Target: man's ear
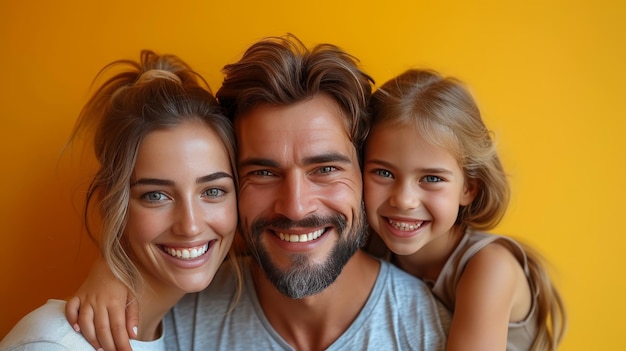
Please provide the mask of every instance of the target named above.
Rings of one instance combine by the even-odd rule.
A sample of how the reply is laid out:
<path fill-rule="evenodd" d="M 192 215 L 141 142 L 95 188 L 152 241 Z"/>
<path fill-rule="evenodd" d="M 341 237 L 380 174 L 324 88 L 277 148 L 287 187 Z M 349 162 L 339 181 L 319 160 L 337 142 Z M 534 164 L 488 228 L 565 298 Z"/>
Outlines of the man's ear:
<path fill-rule="evenodd" d="M 466 206 L 472 203 L 477 195 L 479 188 L 479 181 L 476 179 L 466 179 L 463 191 L 460 198 L 459 204 L 462 206 Z"/>

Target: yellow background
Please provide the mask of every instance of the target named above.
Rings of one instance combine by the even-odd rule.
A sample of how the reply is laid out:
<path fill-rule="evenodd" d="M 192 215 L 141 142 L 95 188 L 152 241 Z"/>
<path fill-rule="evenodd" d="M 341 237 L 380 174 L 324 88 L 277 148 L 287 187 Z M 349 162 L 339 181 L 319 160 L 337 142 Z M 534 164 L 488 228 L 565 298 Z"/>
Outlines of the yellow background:
<path fill-rule="evenodd" d="M 326 0 L 298 3 L 292 0 L 242 1 L 183 0 L 179 1 L 91 1 L 65 0 L 32 2 L 0 1 L 0 163 L 2 247 L 0 257 L 0 337 L 23 315 L 49 298 L 65 298 L 79 286 L 96 252 L 81 231 L 79 213 L 89 167 L 80 167 L 80 153 L 60 154 L 79 110 L 89 95 L 91 80 L 103 65 L 119 58 L 136 59 L 141 48 L 179 55 L 205 76 L 215 91 L 221 82 L 220 67 L 239 58 L 246 47 L 263 36 L 292 32 L 308 44 L 331 41 L 358 57 L 379 84 L 409 67 L 431 67 L 466 80 L 478 100 L 489 127 L 497 134 L 501 154 L 510 175 L 514 194 L 508 215 L 497 231 L 531 242 L 552 262 L 556 279 L 569 309 L 570 327 L 561 350 L 614 350 L 622 347 L 626 288 L 622 271 L 626 261 L 624 230 L 619 222 L 621 201 L 625 196 L 626 107 L 626 6 L 622 0 L 432 1 L 420 0 L 375 2 Z"/>

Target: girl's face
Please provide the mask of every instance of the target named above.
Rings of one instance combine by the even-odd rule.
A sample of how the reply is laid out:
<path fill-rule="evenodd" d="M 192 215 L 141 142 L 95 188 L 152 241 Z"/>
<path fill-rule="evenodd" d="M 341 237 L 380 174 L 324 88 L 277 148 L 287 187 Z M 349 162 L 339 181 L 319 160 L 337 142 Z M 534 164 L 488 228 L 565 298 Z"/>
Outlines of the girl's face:
<path fill-rule="evenodd" d="M 370 225 L 382 238 L 391 251 L 399 255 L 413 254 L 429 243 L 450 233 L 458 214 L 459 206 L 468 205 L 474 198 L 474 193 L 465 183 L 463 173 L 456 160 L 446 149 L 430 144 L 414 128 L 383 125 L 376 127 L 369 136 L 366 146 L 364 170 L 364 196 L 366 209 Z"/>
<path fill-rule="evenodd" d="M 216 133 L 204 124 L 197 122 L 188 122 L 174 128 L 155 131 L 148 134 L 139 147 L 136 163 L 131 181 L 128 220 L 125 235 L 130 246 L 131 256 L 149 287 L 158 292 L 172 291 L 185 293 L 199 291 L 208 286 L 231 246 L 237 222 L 236 196 L 233 174 L 226 149 Z"/>

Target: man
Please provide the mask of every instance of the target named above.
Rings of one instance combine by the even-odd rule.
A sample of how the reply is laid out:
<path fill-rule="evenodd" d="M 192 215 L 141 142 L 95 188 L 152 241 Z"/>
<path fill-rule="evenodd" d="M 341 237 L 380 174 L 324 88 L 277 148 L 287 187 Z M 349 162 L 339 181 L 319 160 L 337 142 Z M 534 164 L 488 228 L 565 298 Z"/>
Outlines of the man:
<path fill-rule="evenodd" d="M 175 339 L 167 343 L 184 349 L 273 350 L 312 350 L 397 349 L 436 350 L 445 348 L 445 333 L 450 318 L 436 302 L 424 284 L 387 263 L 375 259 L 360 250 L 366 239 L 366 226 L 362 200 L 362 187 L 359 154 L 368 130 L 367 104 L 371 91 L 370 78 L 357 67 L 355 59 L 333 45 L 321 45 L 309 50 L 293 36 L 264 39 L 249 48 L 240 61 L 224 67 L 225 79 L 216 97 L 234 123 L 238 145 L 239 197 L 240 231 L 252 258 L 244 263 L 244 285 L 241 298 L 229 314 L 232 289 L 223 290 L 225 284 L 235 284 L 231 273 L 222 271 L 205 292 L 188 295 L 177 305 L 166 320 L 165 327 L 174 330 Z"/>
<path fill-rule="evenodd" d="M 365 243 L 367 232 L 363 207 L 360 153 L 369 128 L 367 105 L 371 92 L 371 78 L 358 68 L 356 60 L 334 45 L 320 45 L 308 50 L 295 36 L 264 39 L 251 46 L 239 61 L 224 68 L 225 80 L 216 95 L 228 116 L 233 120 L 238 144 L 239 198 L 239 230 L 249 257 L 243 260 L 243 286 L 238 286 L 239 281 L 232 265 L 224 265 L 208 288 L 199 293 L 186 295 L 163 320 L 164 339 L 169 350 L 444 350 L 450 314 L 438 303 L 423 283 L 390 264 L 371 257 L 359 248 Z M 118 325 L 115 344 L 126 345 L 118 339 L 121 329 Z"/>

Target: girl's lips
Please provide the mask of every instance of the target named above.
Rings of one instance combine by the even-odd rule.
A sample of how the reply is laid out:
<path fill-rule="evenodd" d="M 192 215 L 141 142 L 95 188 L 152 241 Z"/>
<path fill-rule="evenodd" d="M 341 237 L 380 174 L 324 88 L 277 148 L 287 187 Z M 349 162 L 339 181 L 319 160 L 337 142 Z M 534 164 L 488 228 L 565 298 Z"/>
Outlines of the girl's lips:
<path fill-rule="evenodd" d="M 388 217 L 383 217 L 385 222 L 387 225 L 387 232 L 391 235 L 401 238 L 407 238 L 412 237 L 419 234 L 430 221 L 410 219 L 404 219 L 396 218 L 392 219 Z"/>
<path fill-rule="evenodd" d="M 387 221 L 389 225 L 390 225 L 394 228 L 401 231 L 414 231 L 419 229 L 425 222 L 426 221 L 420 220 L 411 221 L 403 220 L 393 220 L 389 218 L 386 218 Z"/>

